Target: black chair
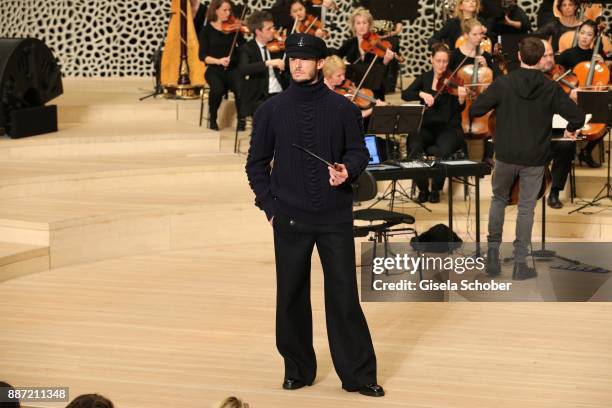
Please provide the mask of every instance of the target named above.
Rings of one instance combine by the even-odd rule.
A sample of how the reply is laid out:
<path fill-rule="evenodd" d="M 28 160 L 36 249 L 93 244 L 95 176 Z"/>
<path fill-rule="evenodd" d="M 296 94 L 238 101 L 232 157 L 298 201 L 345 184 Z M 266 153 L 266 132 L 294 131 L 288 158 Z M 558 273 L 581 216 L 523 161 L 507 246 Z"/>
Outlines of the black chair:
<path fill-rule="evenodd" d="M 366 237 L 371 234 L 370 240 L 378 242 L 385 242 L 385 247 L 389 236 L 411 233 L 416 236 L 416 230 L 410 227 L 398 228 L 392 228 L 402 224 L 407 225 L 411 225 L 415 223 L 415 218 L 407 214 L 376 208 L 368 208 L 353 211 L 354 220 L 367 222 L 367 224 L 354 226 L 353 231 L 355 237 Z M 355 183 L 353 183 L 353 198 L 354 202 L 363 202 L 371 200 L 375 198 L 378 192 L 376 181 L 371 172 L 365 170 Z"/>
<path fill-rule="evenodd" d="M 402 227 L 402 225 L 411 225 L 415 223 L 415 218 L 411 215 L 378 208 L 368 208 L 353 211 L 353 215 L 354 221 L 362 221 L 367 224 L 353 226 L 353 233 L 354 237 L 365 237 L 370 236 L 368 240 L 373 242 L 373 248 L 372 261 L 377 257 L 377 247 L 379 243 L 383 243 L 384 253 L 384 258 L 388 257 L 388 240 L 390 236 L 414 234 L 415 238 L 418 235 L 416 229 L 411 227 Z M 377 195 L 378 191 L 376 181 L 371 172 L 365 170 L 355 183 L 353 183 L 353 200 L 358 203 L 368 201 L 374 199 Z M 384 274 L 389 276 L 389 271 L 385 269 Z M 374 273 L 372 268 L 372 283 L 374 280 Z"/>

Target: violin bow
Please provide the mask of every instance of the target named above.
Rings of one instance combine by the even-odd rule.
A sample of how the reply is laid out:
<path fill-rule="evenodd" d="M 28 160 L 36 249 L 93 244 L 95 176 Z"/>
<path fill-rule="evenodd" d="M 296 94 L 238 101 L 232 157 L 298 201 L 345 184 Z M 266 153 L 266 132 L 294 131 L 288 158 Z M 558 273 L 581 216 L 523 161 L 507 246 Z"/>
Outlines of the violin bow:
<path fill-rule="evenodd" d="M 378 56 L 374 54 L 374 57 L 368 68 L 355 91 L 354 95 L 351 97 L 351 101 L 354 101 L 362 87 L 374 64 L 378 58 Z"/>
<path fill-rule="evenodd" d="M 232 59 L 231 58 L 231 57 L 236 46 L 238 36 L 240 32 L 240 28 L 238 28 L 235 33 L 229 53 L 228 58 Z M 246 13 L 247 8 L 246 1 L 243 5 L 243 7 L 240 19 L 241 23 L 243 21 Z M 227 67 L 224 67 L 225 70 L 227 70 Z"/>
<path fill-rule="evenodd" d="M 461 68 L 468 57 L 466 55 L 464 58 L 457 67 L 451 74 L 448 78 L 452 78 L 458 71 Z M 442 92 L 444 88 L 443 86 L 440 90 L 438 90 L 434 96 L 434 99 L 436 99 Z"/>

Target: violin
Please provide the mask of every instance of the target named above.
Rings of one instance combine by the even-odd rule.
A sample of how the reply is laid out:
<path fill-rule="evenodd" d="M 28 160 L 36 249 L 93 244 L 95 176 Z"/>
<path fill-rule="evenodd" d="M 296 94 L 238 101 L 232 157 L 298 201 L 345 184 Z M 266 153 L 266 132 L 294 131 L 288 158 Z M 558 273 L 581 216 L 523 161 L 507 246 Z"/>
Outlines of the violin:
<path fill-rule="evenodd" d="M 353 82 L 347 78 L 342 84 L 335 87 L 335 92 L 348 98 L 351 98 L 351 101 L 355 103 L 360 109 L 364 110 L 374 106 L 377 102 L 372 90 L 366 88 L 362 88 L 358 90 Z"/>
<path fill-rule="evenodd" d="M 568 95 L 574 88 L 578 87 L 579 83 L 578 79 L 574 73 L 570 70 L 567 70 L 557 63 L 552 69 L 544 73 L 548 78 L 558 83 Z"/>
<path fill-rule="evenodd" d="M 250 30 L 246 25 L 242 24 L 240 20 L 238 20 L 235 16 L 231 15 L 228 20 L 222 23 L 222 31 L 227 34 L 230 33 L 235 33 L 239 32 L 245 34 L 250 34 Z"/>
<path fill-rule="evenodd" d="M 447 70 L 438 80 L 436 86 L 436 95 L 434 95 L 434 99 L 440 94 L 445 92 L 454 96 L 458 96 L 458 88 L 464 85 L 464 81 L 459 77 L 456 74 L 457 71 L 453 72 Z"/>
<path fill-rule="evenodd" d="M 323 25 L 319 18 L 308 13 L 302 22 L 298 22 L 296 26 L 295 31 L 299 33 L 304 33 L 312 35 L 316 35 L 317 30 L 323 30 L 324 34 L 324 38 L 328 36 L 328 33 L 323 29 Z"/>
<path fill-rule="evenodd" d="M 360 44 L 361 49 L 365 52 L 374 54 L 378 57 L 383 58 L 388 50 L 392 50 L 392 46 L 390 42 L 382 39 L 376 34 L 369 32 L 364 35 L 362 40 Z M 394 56 L 400 63 L 404 63 L 404 58 L 398 54 L 394 52 Z"/>
<path fill-rule="evenodd" d="M 285 42 L 286 36 L 280 34 L 276 32 L 274 34 L 274 39 L 266 44 L 267 49 L 271 53 L 277 53 L 285 50 Z"/>

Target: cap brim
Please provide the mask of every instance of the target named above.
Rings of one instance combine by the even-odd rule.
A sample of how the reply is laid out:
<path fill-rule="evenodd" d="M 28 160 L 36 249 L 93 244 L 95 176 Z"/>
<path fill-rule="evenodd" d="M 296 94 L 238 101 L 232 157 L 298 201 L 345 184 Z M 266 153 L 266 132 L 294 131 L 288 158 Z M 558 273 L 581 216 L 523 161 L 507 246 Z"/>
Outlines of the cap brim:
<path fill-rule="evenodd" d="M 296 52 L 288 52 L 286 53 L 287 57 L 291 58 L 295 58 L 310 59 L 316 60 L 324 58 L 325 57 L 320 57 L 312 54 L 312 53 L 303 52 L 299 51 L 294 51 Z"/>

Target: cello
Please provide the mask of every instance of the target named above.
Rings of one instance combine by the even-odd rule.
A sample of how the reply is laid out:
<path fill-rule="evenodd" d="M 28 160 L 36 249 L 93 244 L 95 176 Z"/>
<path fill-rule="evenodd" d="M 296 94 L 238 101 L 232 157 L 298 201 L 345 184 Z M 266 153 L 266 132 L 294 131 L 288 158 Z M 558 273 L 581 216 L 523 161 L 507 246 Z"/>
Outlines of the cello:
<path fill-rule="evenodd" d="M 590 61 L 581 62 L 574 67 L 573 71 L 578 80 L 580 87 L 586 90 L 596 90 L 602 88 L 607 88 L 610 81 L 610 72 L 607 65 L 597 62 L 597 58 L 601 44 L 603 26 L 600 24 L 599 34 L 595 43 L 592 56 Z M 606 131 L 606 124 L 602 123 L 589 123 L 581 132 L 584 137 L 587 141 L 592 141 L 597 140 L 605 135 Z"/>
<path fill-rule="evenodd" d="M 198 98 L 202 94 L 205 83 L 204 79 L 205 65 L 199 58 L 199 43 L 193 23 L 192 12 L 187 0 L 172 0 L 172 13 L 161 61 L 160 76 L 161 83 L 164 90 L 164 96 L 169 98 L 190 99 Z"/>
<path fill-rule="evenodd" d="M 469 89 L 468 95 L 462 115 L 462 127 L 464 132 L 469 135 L 476 138 L 485 138 L 490 135 L 489 122 L 489 118 L 491 111 L 480 117 L 476 118 L 470 118 L 469 111 L 473 100 L 491 84 L 493 80 L 493 72 L 489 67 L 478 66 L 475 59 L 475 63 L 462 66 L 456 74 L 461 80 L 465 87 Z M 481 56 L 479 45 L 476 49 L 476 57 Z"/>

